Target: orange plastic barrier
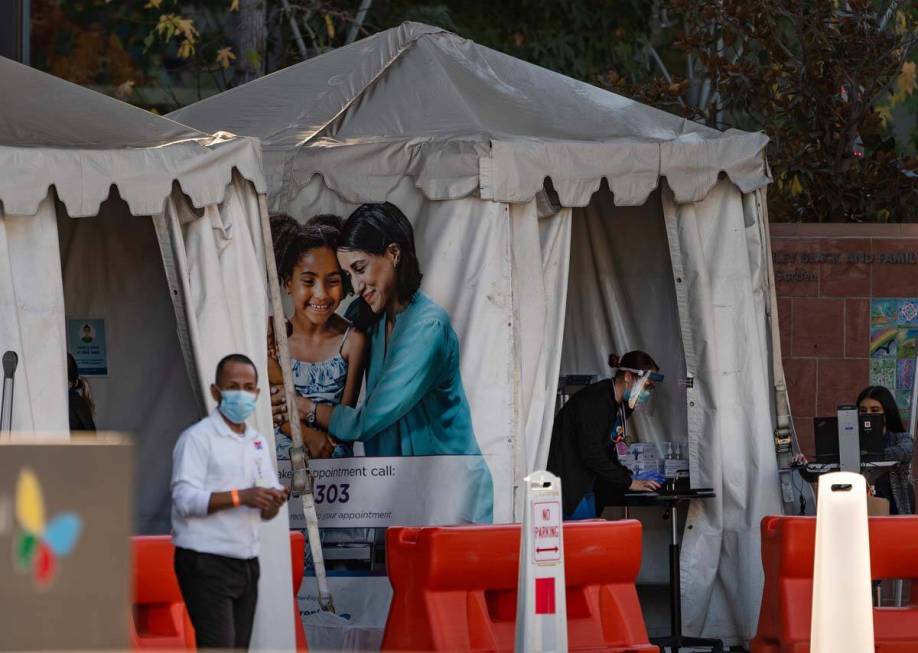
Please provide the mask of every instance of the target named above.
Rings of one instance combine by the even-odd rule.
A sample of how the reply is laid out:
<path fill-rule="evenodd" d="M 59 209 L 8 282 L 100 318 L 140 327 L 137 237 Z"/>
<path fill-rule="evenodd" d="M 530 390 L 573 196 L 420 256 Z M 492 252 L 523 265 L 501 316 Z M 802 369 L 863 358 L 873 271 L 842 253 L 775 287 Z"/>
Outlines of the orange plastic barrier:
<path fill-rule="evenodd" d="M 295 626 L 296 646 L 296 651 L 307 651 L 308 649 L 297 597 L 303 580 L 305 559 L 304 554 L 305 541 L 304 534 L 298 531 L 290 531 L 293 598 L 294 622 Z"/>
<path fill-rule="evenodd" d="M 751 653 L 809 653 L 816 521 L 814 517 L 789 517 L 771 516 L 764 518 L 761 525 L 762 557 L 765 580 L 757 634 L 751 643 Z M 871 574 L 874 579 L 913 579 L 913 593 L 907 605 L 901 608 L 874 608 L 875 645 L 877 653 L 913 653 L 918 650 L 918 594 L 914 591 L 918 585 L 918 516 L 869 517 Z"/>
<path fill-rule="evenodd" d="M 170 536 L 132 536 L 133 570 L 133 618 L 131 624 L 132 645 L 134 649 L 195 650 L 194 631 L 186 610 L 174 571 L 173 562 L 174 551 Z"/>
<path fill-rule="evenodd" d="M 456 527 L 390 528 L 387 533 L 388 574 L 394 591 L 382 645 L 383 650 L 470 651 L 512 651 L 514 647 L 520 537 L 520 525 Z M 635 587 L 641 560 L 641 523 L 631 520 L 614 522 L 598 521 L 564 523 L 565 572 L 569 651 L 599 650 L 622 653 L 658 652 L 649 642 Z"/>
<path fill-rule="evenodd" d="M 194 632 L 178 584 L 173 567 L 174 549 L 170 536 L 136 536 L 132 538 L 133 566 L 133 604 L 131 625 L 132 647 L 136 650 L 196 650 Z M 290 538 L 293 590 L 293 604 L 297 651 L 308 651 L 296 597 L 304 572 L 304 535 L 300 532 L 291 531 Z"/>

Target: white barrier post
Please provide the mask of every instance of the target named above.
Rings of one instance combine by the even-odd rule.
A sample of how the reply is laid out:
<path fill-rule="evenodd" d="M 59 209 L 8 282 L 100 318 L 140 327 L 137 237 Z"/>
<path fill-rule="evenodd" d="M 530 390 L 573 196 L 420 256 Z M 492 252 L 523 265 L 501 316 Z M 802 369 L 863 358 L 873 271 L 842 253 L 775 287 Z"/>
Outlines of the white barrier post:
<path fill-rule="evenodd" d="M 847 472 L 825 474 L 819 479 L 813 589 L 811 637 L 811 653 L 874 653 L 873 615 L 866 492 L 866 481 L 862 475 Z"/>
<path fill-rule="evenodd" d="M 561 484 L 559 478 L 548 472 L 538 471 L 524 478 L 524 512 L 521 536 L 515 648 L 517 653 L 567 652 L 567 629 L 562 520 Z"/>

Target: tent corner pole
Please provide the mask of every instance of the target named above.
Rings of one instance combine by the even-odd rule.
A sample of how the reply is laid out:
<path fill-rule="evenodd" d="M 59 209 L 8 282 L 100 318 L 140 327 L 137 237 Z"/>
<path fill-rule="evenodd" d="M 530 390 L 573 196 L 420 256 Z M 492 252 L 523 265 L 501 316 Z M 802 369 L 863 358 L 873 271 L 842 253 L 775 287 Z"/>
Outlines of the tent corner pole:
<path fill-rule="evenodd" d="M 307 536 L 317 581 L 320 608 L 325 611 L 334 612 L 333 600 L 328 585 L 319 533 L 317 516 L 310 477 L 308 471 L 308 453 L 303 445 L 302 428 L 297 408 L 289 349 L 272 238 L 266 196 L 259 193 L 258 201 L 266 270 L 275 341 L 284 382 L 284 390 L 293 444 L 291 448 L 292 490 L 302 501 L 307 528 Z"/>

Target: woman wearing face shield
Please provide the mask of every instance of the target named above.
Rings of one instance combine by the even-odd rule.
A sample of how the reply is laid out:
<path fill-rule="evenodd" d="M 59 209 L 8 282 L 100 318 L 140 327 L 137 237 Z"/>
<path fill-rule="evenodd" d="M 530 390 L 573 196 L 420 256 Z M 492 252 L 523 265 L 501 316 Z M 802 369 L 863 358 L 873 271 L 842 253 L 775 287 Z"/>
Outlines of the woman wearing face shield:
<path fill-rule="evenodd" d="M 626 491 L 655 491 L 660 485 L 652 480 L 635 480 L 628 469 L 619 462 L 618 452 L 627 453 L 627 446 L 624 441 L 628 419 L 635 410 L 640 410 L 650 397 L 656 383 L 662 380 L 659 368 L 651 356 L 642 351 L 631 351 L 619 359 L 610 355 L 610 363 L 615 370 L 613 378 L 592 384 L 573 395 L 556 416 L 550 446 L 547 469 L 562 479 L 563 511 L 566 519 L 595 518 L 602 510 L 604 505 L 597 505 L 594 489 L 601 488 L 603 495 L 622 494 Z"/>

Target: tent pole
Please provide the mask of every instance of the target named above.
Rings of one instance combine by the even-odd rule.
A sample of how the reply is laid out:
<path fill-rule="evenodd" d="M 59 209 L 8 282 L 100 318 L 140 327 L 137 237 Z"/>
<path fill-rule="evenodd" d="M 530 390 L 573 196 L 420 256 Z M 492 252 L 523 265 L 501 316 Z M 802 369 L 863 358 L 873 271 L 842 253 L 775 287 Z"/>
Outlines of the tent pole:
<path fill-rule="evenodd" d="M 783 365 L 773 257 L 766 197 L 764 189 L 756 189 L 754 195 L 756 218 L 760 224 L 759 232 L 763 242 L 763 251 L 765 262 L 766 308 L 771 339 L 772 368 L 776 427 L 774 433 L 774 441 L 781 496 L 786 514 L 804 513 L 808 500 L 811 506 L 815 506 L 815 496 L 807 484 L 798 485 L 794 475 L 799 473 L 791 468 L 793 456 L 800 452 L 799 444 L 793 421 L 791 417 L 790 405 Z"/>
<path fill-rule="evenodd" d="M 259 194 L 258 198 L 261 227 L 275 340 L 280 364 L 283 375 L 285 396 L 293 444 L 290 451 L 291 460 L 293 493 L 302 501 L 307 528 L 307 535 L 318 587 L 320 609 L 334 613 L 332 597 L 329 591 L 319 533 L 311 478 L 308 473 L 308 454 L 303 445 L 301 426 L 297 408 L 284 316 L 266 199 L 265 194 Z"/>
<path fill-rule="evenodd" d="M 763 192 L 760 188 L 754 193 L 757 217 L 761 224 L 760 232 L 763 236 L 766 268 L 766 279 L 768 294 L 768 308 L 772 345 L 772 357 L 777 427 L 775 433 L 775 439 L 778 455 L 790 453 L 792 449 L 797 447 L 796 439 L 790 415 L 790 409 L 783 367 L 773 259 L 770 238 L 770 229 L 767 210 Z"/>

